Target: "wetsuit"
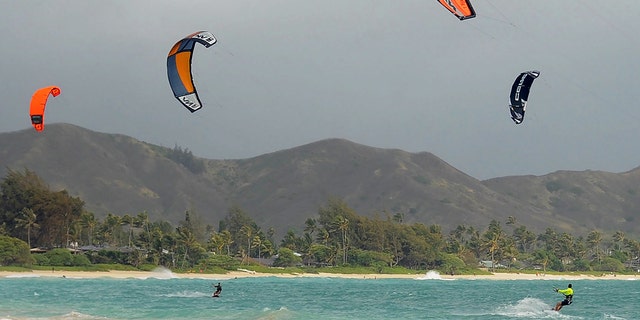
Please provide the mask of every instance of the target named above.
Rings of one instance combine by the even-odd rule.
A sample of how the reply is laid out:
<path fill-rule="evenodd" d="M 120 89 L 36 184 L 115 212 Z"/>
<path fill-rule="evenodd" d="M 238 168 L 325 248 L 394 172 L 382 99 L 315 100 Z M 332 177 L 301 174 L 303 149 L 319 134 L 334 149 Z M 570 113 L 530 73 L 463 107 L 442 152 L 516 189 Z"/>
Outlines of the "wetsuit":
<path fill-rule="evenodd" d="M 222 290 L 222 288 L 220 284 L 214 286 L 216 289 L 215 294 L 214 292 L 213 297 L 215 297 L 219 296 Z"/>

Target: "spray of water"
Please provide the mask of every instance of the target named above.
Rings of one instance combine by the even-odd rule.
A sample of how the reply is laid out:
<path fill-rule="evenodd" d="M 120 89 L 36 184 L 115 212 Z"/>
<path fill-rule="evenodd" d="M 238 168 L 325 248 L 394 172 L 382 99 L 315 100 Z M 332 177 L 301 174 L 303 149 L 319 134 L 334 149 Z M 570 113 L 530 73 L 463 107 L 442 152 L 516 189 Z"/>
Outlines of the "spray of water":
<path fill-rule="evenodd" d="M 423 276 L 416 278 L 416 280 L 454 280 L 452 279 L 443 279 L 438 271 L 432 270 L 430 270 Z"/>
<path fill-rule="evenodd" d="M 170 270 L 163 267 L 158 267 L 153 270 L 152 269 L 152 274 L 150 277 L 158 279 L 170 279 L 177 278 L 177 276 L 170 271 Z"/>
<path fill-rule="evenodd" d="M 548 319 L 567 318 L 567 316 L 552 310 L 552 306 L 539 299 L 527 297 L 527 298 L 522 299 L 512 305 L 507 305 L 498 307 L 493 314 L 512 318 L 535 319 Z"/>

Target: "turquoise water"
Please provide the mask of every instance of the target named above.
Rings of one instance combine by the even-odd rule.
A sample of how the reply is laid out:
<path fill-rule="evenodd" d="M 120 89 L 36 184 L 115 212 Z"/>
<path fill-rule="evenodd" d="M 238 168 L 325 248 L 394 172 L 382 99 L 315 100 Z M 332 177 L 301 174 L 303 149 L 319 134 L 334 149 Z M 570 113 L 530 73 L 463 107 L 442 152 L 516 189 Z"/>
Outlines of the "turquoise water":
<path fill-rule="evenodd" d="M 562 297 L 551 289 L 566 286 L 567 282 L 562 280 L 499 281 L 493 280 L 381 279 L 295 278 L 242 278 L 220 281 L 224 288 L 220 298 L 211 298 L 213 283 L 219 281 L 208 279 L 149 278 L 145 279 L 83 279 L 15 276 L 0 279 L 0 319 L 368 319 L 620 319 L 640 319 L 640 281 L 626 280 L 581 280 L 572 282 L 576 293 L 573 305 L 565 307 L 560 313 L 549 310 Z"/>

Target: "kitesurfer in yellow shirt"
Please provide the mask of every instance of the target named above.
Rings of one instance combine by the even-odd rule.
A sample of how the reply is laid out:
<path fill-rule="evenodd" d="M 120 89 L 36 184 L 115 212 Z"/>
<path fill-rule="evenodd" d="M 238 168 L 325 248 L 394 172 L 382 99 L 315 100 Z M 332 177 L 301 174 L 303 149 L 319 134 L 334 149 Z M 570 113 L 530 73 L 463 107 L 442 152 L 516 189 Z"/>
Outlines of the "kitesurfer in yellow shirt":
<path fill-rule="evenodd" d="M 572 302 L 573 295 L 574 293 L 572 288 L 572 284 L 568 284 L 568 285 L 567 289 L 561 290 L 554 288 L 555 292 L 561 293 L 565 296 L 564 300 L 557 303 L 553 310 L 558 311 L 560 311 L 562 307 L 566 305 L 570 305 Z"/>

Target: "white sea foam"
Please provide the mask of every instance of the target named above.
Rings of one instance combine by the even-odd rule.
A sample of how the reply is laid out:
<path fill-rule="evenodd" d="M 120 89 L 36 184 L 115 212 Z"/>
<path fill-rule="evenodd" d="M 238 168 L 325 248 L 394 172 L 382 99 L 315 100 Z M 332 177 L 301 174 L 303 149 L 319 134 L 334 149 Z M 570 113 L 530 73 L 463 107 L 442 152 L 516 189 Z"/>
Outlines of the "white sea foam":
<path fill-rule="evenodd" d="M 22 273 L 20 274 L 15 274 L 7 275 L 6 278 L 37 278 L 42 276 L 38 274 L 28 274 Z"/>
<path fill-rule="evenodd" d="M 556 319 L 560 318 L 569 319 L 580 319 L 580 317 L 575 317 L 567 315 L 551 310 L 552 306 L 539 299 L 528 297 L 518 301 L 517 304 L 498 307 L 493 314 L 503 316 L 515 318 L 543 319 L 548 318 Z"/>
<path fill-rule="evenodd" d="M 261 310 L 267 314 L 257 318 L 258 320 L 267 319 L 275 319 L 290 318 L 292 315 L 290 311 L 287 307 L 283 306 L 280 307 L 280 308 L 276 310 L 272 310 L 271 308 L 264 308 Z"/>
<path fill-rule="evenodd" d="M 0 320 L 8 320 L 29 319 L 47 319 L 56 320 L 61 319 L 59 320 L 78 319 L 108 319 L 110 318 L 88 315 L 90 314 L 84 314 L 76 311 L 72 311 L 66 314 L 44 318 L 10 318 L 0 317 Z"/>
<path fill-rule="evenodd" d="M 196 291 L 189 291 L 186 290 L 184 291 L 177 292 L 165 294 L 158 295 L 160 296 L 165 297 L 191 298 L 210 297 L 211 294 L 209 293 L 200 292 Z"/>
<path fill-rule="evenodd" d="M 52 319 L 107 319 L 109 318 L 94 316 L 90 315 L 81 313 L 80 312 L 72 311 L 70 313 L 56 317 L 49 318 Z"/>
<path fill-rule="evenodd" d="M 418 277 L 417 276 L 416 280 L 455 280 L 453 279 L 446 279 L 442 278 L 439 272 L 434 270 L 429 270 L 424 276 Z"/>
<path fill-rule="evenodd" d="M 175 274 L 170 271 L 170 270 L 163 267 L 160 267 L 153 269 L 149 278 L 162 279 L 171 279 L 178 278 Z"/>

